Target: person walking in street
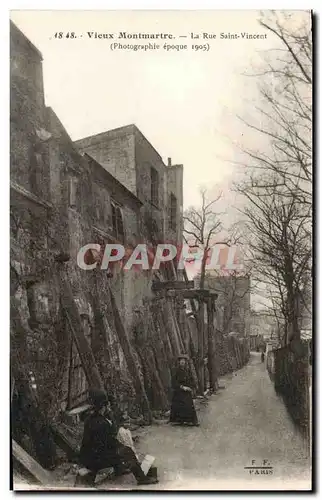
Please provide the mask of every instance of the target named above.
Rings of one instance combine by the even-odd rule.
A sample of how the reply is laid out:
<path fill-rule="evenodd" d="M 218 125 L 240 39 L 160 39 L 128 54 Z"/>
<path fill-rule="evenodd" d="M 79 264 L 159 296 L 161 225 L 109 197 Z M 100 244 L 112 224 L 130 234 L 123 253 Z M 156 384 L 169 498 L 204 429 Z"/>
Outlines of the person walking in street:
<path fill-rule="evenodd" d="M 193 378 L 189 364 L 189 358 L 185 355 L 180 355 L 172 377 L 172 383 L 173 395 L 169 422 L 181 424 L 189 423 L 195 426 L 199 426 L 199 424 L 195 408 L 193 402 L 192 394 L 194 387 L 194 383 Z"/>
<path fill-rule="evenodd" d="M 261 356 L 261 360 L 263 363 L 265 359 L 265 355 L 264 351 L 262 351 Z"/>
<path fill-rule="evenodd" d="M 93 485 L 98 471 L 109 467 L 113 467 L 116 475 L 121 475 L 125 469 L 129 469 L 134 475 L 139 485 L 155 484 L 159 481 L 154 477 L 146 476 L 142 470 L 140 465 L 134 452 L 131 448 L 120 443 L 117 438 L 117 429 L 113 421 L 108 413 L 108 400 L 103 390 L 91 391 L 91 400 L 93 404 L 93 411 L 85 418 L 83 438 L 80 453 L 80 463 L 91 471 L 89 483 Z"/>

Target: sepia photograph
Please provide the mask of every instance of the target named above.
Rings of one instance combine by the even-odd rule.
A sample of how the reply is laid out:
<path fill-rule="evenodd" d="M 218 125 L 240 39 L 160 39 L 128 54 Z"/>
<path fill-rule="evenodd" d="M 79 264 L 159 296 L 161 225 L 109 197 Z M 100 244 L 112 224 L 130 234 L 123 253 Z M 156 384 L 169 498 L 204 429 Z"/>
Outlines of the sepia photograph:
<path fill-rule="evenodd" d="M 231 491 L 312 491 L 312 362 L 313 356 L 312 317 L 313 264 L 312 253 L 312 73 L 314 18 L 311 10 L 10 10 L 10 434 L 11 491 Z"/>

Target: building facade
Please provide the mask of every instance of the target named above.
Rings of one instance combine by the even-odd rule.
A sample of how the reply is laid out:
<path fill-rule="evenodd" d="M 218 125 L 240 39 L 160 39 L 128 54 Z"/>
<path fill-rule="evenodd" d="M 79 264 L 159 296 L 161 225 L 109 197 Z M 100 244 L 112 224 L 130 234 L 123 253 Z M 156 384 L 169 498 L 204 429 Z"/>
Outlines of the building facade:
<path fill-rule="evenodd" d="M 88 379 L 84 366 L 84 352 L 80 352 L 77 337 L 80 332 L 87 345 L 85 351 L 97 366 L 104 386 L 122 404 L 135 411 L 146 410 L 148 405 L 167 406 L 170 387 L 170 371 L 172 360 L 178 353 L 172 334 L 176 339 L 180 333 L 173 305 L 161 299 L 156 307 L 151 285 L 154 278 L 153 270 L 125 270 L 118 264 L 107 270 L 86 271 L 77 266 L 77 253 L 84 244 L 97 243 L 103 248 L 108 243 L 119 243 L 130 249 L 142 242 L 153 244 L 158 241 L 180 242 L 182 235 L 182 166 L 165 165 L 157 152 L 134 125 L 74 143 L 53 110 L 45 106 L 41 54 L 15 25 L 11 22 L 11 197 L 10 204 L 11 226 L 11 354 L 15 378 L 27 379 L 31 370 L 35 375 L 40 399 L 48 416 L 76 406 L 87 399 Z M 76 323 L 69 321 L 72 316 Z"/>
<path fill-rule="evenodd" d="M 159 240 L 163 242 L 172 242 L 179 245 L 182 240 L 183 170 L 183 165 L 172 165 L 170 158 L 166 166 L 159 154 L 135 125 L 130 125 L 76 141 L 75 144 L 80 151 L 87 154 L 98 162 L 142 202 L 140 232 L 149 240 Z"/>

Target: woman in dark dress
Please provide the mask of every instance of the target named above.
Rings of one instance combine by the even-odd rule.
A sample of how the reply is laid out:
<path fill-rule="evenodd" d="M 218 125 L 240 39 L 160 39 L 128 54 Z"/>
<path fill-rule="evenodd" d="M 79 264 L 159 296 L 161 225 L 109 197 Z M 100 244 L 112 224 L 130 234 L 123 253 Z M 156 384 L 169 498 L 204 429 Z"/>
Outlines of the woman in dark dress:
<path fill-rule="evenodd" d="M 178 358 L 178 362 L 173 374 L 172 381 L 173 396 L 170 417 L 170 423 L 176 423 L 183 424 L 188 423 L 195 426 L 199 426 L 197 415 L 193 403 L 192 392 L 194 387 L 194 383 L 191 371 L 188 362 L 188 357 L 183 355 Z"/>

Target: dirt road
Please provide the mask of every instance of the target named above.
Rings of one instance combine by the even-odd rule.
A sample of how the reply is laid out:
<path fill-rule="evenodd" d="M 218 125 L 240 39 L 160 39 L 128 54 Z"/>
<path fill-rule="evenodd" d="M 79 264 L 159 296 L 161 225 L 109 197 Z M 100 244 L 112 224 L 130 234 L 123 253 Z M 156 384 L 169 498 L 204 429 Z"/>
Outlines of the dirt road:
<path fill-rule="evenodd" d="M 139 450 L 157 457 L 156 462 L 160 483 L 147 489 L 308 489 L 310 489 L 310 470 L 307 450 L 300 435 L 296 432 L 283 403 L 276 394 L 259 354 L 253 352 L 249 364 L 235 374 L 222 378 L 219 383 L 226 387 L 209 398 L 208 404 L 199 410 L 200 428 L 170 426 L 166 423 L 145 428 L 138 445 Z M 244 469 L 252 466 L 265 466 L 273 469 Z"/>

